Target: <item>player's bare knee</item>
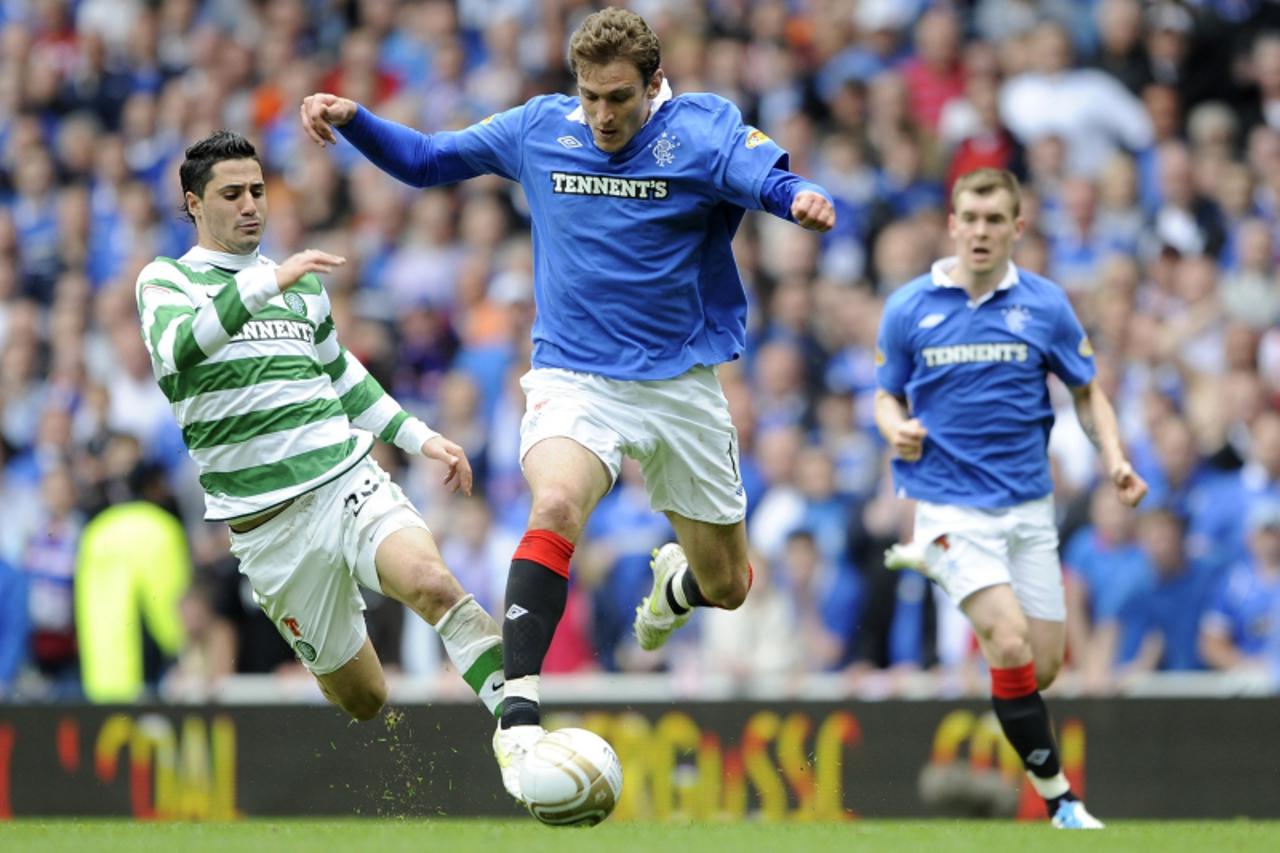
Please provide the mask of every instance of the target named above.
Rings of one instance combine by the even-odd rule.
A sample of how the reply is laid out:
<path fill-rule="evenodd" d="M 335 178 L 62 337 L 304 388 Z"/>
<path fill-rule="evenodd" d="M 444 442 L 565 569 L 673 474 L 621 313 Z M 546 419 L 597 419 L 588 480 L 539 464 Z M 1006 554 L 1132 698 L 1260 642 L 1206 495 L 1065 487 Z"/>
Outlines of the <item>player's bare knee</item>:
<path fill-rule="evenodd" d="M 1061 668 L 1062 662 L 1060 658 L 1055 660 L 1036 661 L 1035 670 L 1037 689 L 1042 691 L 1048 688 L 1055 680 Z"/>
<path fill-rule="evenodd" d="M 735 574 L 720 575 L 715 581 L 704 581 L 699 578 L 699 586 L 705 598 L 719 608 L 730 610 L 734 610 L 742 606 L 746 599 L 749 588 L 746 577 Z"/>
<path fill-rule="evenodd" d="M 385 683 L 380 683 L 366 687 L 345 698 L 342 704 L 343 709 L 358 722 L 364 722 L 369 721 L 377 717 L 385 704 L 387 697 L 387 689 Z"/>
<path fill-rule="evenodd" d="M 552 487 L 540 491 L 536 497 L 530 515 L 530 529 L 549 530 L 571 541 L 576 541 L 585 522 L 584 514 L 580 505 L 569 490 Z"/>
<path fill-rule="evenodd" d="M 984 644 L 992 658 L 989 663 L 995 666 L 1004 667 L 1021 666 L 1032 658 L 1032 649 L 1026 633 L 1011 625 L 996 625 L 988 632 Z"/>

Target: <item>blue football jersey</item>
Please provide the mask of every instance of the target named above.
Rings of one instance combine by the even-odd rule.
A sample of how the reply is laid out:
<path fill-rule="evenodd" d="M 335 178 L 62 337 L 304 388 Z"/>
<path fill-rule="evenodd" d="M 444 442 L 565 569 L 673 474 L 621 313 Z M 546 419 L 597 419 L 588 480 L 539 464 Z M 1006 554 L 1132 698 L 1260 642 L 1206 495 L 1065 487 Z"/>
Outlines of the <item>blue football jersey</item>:
<path fill-rule="evenodd" d="M 907 398 L 911 412 L 928 431 L 920 460 L 910 463 L 897 459 L 893 464 L 896 487 L 908 496 L 936 503 L 1000 508 L 1043 497 L 1053 491 L 1046 446 L 1054 418 L 1046 380 L 1051 371 L 1072 388 L 1088 384 L 1095 373 L 1092 348 L 1062 289 L 1047 279 L 1012 267 L 998 289 L 976 303 L 946 276 L 949 260 L 936 263 L 932 272 L 904 285 L 889 298 L 881 321 L 877 354 L 877 384 L 885 391 Z"/>
<path fill-rule="evenodd" d="M 711 94 L 690 94 L 666 100 L 623 150 L 606 154 L 595 145 L 576 98 L 563 95 L 541 96 L 457 133 L 438 135 L 441 153 L 454 151 L 476 173 L 494 173 L 521 183 L 532 215 L 537 312 L 533 332 L 533 366 L 566 368 L 620 379 L 645 380 L 672 378 L 697 365 L 713 365 L 738 357 L 744 349 L 747 302 L 731 249 L 731 240 L 747 208 L 760 209 L 760 188 L 773 167 L 785 168 L 788 155 L 763 133 L 743 124 L 739 110 L 729 101 Z"/>

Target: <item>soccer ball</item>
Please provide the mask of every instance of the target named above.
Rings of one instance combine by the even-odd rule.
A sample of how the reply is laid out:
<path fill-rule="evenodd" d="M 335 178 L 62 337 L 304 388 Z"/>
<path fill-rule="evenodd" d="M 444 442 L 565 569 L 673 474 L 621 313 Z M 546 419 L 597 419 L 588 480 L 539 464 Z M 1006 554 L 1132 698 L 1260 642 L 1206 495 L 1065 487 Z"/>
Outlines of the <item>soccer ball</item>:
<path fill-rule="evenodd" d="M 549 732 L 538 741 L 525 757 L 520 768 L 521 793 L 531 814 L 544 824 L 556 826 L 593 826 L 606 818 L 616 806 L 622 787 L 622 769 L 616 753 L 604 739 L 586 729 L 565 728 Z"/>

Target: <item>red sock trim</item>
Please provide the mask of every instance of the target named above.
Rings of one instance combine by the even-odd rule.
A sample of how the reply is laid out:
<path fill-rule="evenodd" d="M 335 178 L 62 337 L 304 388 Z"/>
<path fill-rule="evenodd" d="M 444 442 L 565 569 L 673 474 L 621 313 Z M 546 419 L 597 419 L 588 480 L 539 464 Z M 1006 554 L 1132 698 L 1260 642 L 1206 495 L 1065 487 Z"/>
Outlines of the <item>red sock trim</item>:
<path fill-rule="evenodd" d="M 524 534 L 513 556 L 513 560 L 528 560 L 539 564 L 567 579 L 570 571 L 570 561 L 575 547 L 573 543 L 561 536 L 549 530 L 529 530 Z"/>
<path fill-rule="evenodd" d="M 992 684 L 992 694 L 995 698 L 1006 699 L 1016 699 L 1035 693 L 1037 689 L 1034 662 L 1029 662 L 1021 666 L 1008 668 L 994 668 L 990 669 Z"/>

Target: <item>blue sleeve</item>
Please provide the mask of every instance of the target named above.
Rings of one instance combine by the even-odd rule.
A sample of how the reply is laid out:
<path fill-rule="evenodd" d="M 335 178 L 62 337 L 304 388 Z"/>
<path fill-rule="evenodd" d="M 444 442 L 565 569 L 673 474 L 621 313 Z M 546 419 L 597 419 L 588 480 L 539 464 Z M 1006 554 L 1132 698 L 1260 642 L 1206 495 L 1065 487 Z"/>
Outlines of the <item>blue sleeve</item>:
<path fill-rule="evenodd" d="M 760 200 L 764 210 L 780 218 L 790 221 L 795 221 L 791 215 L 791 206 L 795 196 L 804 191 L 815 192 L 823 196 L 834 205 L 833 197 L 821 186 L 805 180 L 798 175 L 774 166 L 766 176 L 761 189 Z"/>
<path fill-rule="evenodd" d="M 1048 358 L 1050 369 L 1069 387 L 1080 387 L 1088 384 L 1095 377 L 1094 353 L 1088 337 L 1064 295 L 1059 298 L 1057 316 L 1049 345 Z"/>
<path fill-rule="evenodd" d="M 401 181 L 414 187 L 426 187 L 455 182 L 489 172 L 514 179 L 515 169 L 506 169 L 507 161 L 519 159 L 519 145 L 501 143 L 499 129 L 477 131 L 499 123 L 497 115 L 461 132 L 445 132 L 429 135 L 377 116 L 360 106 L 353 120 L 337 130 L 374 165 Z M 521 108 L 500 115 L 505 117 Z"/>
<path fill-rule="evenodd" d="M 877 387 L 897 396 L 903 395 L 913 370 L 913 357 L 906 334 L 903 329 L 903 301 L 891 298 L 886 305 L 881 320 L 875 357 Z"/>
<path fill-rule="evenodd" d="M 720 108 L 709 116 L 706 140 L 710 146 L 709 173 L 723 200 L 745 209 L 764 209 L 762 190 L 766 179 L 774 168 L 786 169 L 789 163 L 789 155 L 763 132 L 743 123 L 740 111 L 730 102 L 721 99 Z"/>

